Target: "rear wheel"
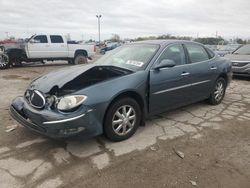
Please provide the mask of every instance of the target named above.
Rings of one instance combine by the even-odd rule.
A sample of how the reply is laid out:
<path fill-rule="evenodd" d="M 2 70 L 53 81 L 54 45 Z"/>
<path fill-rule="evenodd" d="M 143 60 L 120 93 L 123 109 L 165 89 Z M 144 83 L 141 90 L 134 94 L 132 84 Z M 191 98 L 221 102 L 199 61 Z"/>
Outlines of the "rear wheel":
<path fill-rule="evenodd" d="M 112 141 L 121 141 L 127 139 L 133 135 L 136 131 L 139 126 L 141 119 L 141 111 L 140 107 L 136 101 L 134 99 L 130 98 L 122 98 L 113 103 L 110 108 L 109 108 L 105 119 L 104 128 L 104 132 L 107 138 L 111 140 Z"/>
<path fill-rule="evenodd" d="M 226 88 L 226 82 L 224 78 L 221 77 L 217 79 L 215 83 L 214 87 L 209 99 L 209 103 L 213 105 L 217 105 L 220 104 L 224 97 Z"/>
<path fill-rule="evenodd" d="M 0 57 L 0 69 L 5 69 L 9 68 L 10 64 L 9 63 L 9 59 L 7 55 L 3 54 L 1 54 Z"/>
<path fill-rule="evenodd" d="M 83 54 L 79 54 L 75 56 L 77 57 L 74 58 L 74 62 L 75 66 L 77 64 L 86 64 L 88 62 L 86 56 L 82 55 Z"/>
<path fill-rule="evenodd" d="M 14 67 L 22 67 L 23 66 L 22 61 L 17 59 L 12 59 L 14 60 L 11 60 L 9 64 L 13 66 Z"/>

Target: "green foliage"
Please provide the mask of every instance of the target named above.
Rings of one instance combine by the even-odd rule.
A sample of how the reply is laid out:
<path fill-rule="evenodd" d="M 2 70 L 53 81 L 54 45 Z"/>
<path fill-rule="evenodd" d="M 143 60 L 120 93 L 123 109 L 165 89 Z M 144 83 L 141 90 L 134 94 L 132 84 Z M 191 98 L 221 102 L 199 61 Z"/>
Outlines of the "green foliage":
<path fill-rule="evenodd" d="M 250 40 L 244 40 L 240 38 L 237 38 L 236 41 L 238 44 L 250 44 Z"/>
<path fill-rule="evenodd" d="M 134 40 L 137 41 L 150 40 L 163 39 L 172 39 L 185 40 L 189 40 L 193 39 L 191 37 L 183 36 L 173 36 L 169 34 L 165 35 L 153 36 L 143 37 L 139 37 Z"/>
<path fill-rule="evenodd" d="M 120 42 L 120 36 L 117 34 L 112 34 L 112 37 L 107 41 L 116 42 Z"/>

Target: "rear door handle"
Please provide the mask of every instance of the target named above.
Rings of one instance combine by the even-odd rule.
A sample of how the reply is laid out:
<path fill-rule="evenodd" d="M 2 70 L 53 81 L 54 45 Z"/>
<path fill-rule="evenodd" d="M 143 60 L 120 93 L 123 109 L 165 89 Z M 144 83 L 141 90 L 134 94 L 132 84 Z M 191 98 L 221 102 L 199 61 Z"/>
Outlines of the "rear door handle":
<path fill-rule="evenodd" d="M 217 67 L 211 67 L 210 70 L 217 70 Z"/>
<path fill-rule="evenodd" d="M 191 74 L 188 72 L 184 72 L 180 75 L 183 76 L 187 76 Z"/>

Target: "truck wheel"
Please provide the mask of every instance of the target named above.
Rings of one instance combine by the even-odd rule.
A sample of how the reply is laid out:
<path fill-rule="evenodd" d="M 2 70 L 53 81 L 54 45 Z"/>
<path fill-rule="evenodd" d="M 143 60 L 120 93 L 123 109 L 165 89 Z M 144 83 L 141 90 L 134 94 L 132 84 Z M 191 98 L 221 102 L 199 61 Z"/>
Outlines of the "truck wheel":
<path fill-rule="evenodd" d="M 73 65 L 74 63 L 74 59 L 68 59 L 68 64 Z"/>
<path fill-rule="evenodd" d="M 10 60 L 9 63 L 11 65 L 14 67 L 22 67 L 23 65 L 21 60 L 15 58 L 15 59 Z"/>
<path fill-rule="evenodd" d="M 1 55 L 0 56 L 0 69 L 5 69 L 9 68 L 9 59 L 7 55 L 3 54 Z"/>
<path fill-rule="evenodd" d="M 4 52 L 5 51 L 5 47 L 4 46 L 0 46 L 0 51 Z"/>
<path fill-rule="evenodd" d="M 87 63 L 87 59 L 84 55 L 80 54 L 76 55 L 76 57 L 74 58 L 74 62 L 75 66 L 77 64 L 86 64 Z"/>

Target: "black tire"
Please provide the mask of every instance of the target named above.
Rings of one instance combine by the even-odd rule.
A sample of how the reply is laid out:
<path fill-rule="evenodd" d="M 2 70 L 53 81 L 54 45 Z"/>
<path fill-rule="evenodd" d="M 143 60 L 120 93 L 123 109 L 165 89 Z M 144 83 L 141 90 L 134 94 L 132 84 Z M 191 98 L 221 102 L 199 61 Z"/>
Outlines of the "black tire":
<path fill-rule="evenodd" d="M 1 55 L 0 56 L 0 69 L 6 69 L 10 67 L 9 59 L 7 55 L 3 54 Z"/>
<path fill-rule="evenodd" d="M 213 105 L 217 105 L 221 103 L 225 95 L 226 87 L 226 82 L 224 78 L 221 77 L 217 79 L 213 87 L 212 93 L 210 95 L 209 99 L 209 103 Z M 221 89 L 217 89 L 221 86 L 223 87 Z"/>
<path fill-rule="evenodd" d="M 13 66 L 14 67 L 23 67 L 23 65 L 21 61 L 19 60 L 15 60 L 9 63 L 9 64 Z"/>
<path fill-rule="evenodd" d="M 68 59 L 68 64 L 73 65 L 74 63 L 74 59 Z"/>
<path fill-rule="evenodd" d="M 88 63 L 87 58 L 87 57 L 81 54 L 77 54 L 79 55 L 75 55 L 77 56 L 75 57 L 73 62 L 74 62 L 75 65 L 80 64 L 87 64 Z"/>
<path fill-rule="evenodd" d="M 113 103 L 109 108 L 106 115 L 104 123 L 104 133 L 107 138 L 112 141 L 118 142 L 119 141 L 125 140 L 131 137 L 136 131 L 140 124 L 141 120 L 141 109 L 139 105 L 134 99 L 130 98 L 121 98 Z M 120 116 L 115 115 L 117 111 L 121 112 L 122 110 L 122 113 L 125 105 L 126 118 L 125 115 L 123 120 L 119 119 L 115 119 Z M 129 119 L 133 117 L 134 114 L 135 118 L 133 119 Z M 119 126 L 122 126 L 119 131 Z M 118 123 L 116 122 L 121 121 L 123 122 Z M 131 109 L 130 113 L 129 114 L 130 107 Z M 124 115 L 123 113 L 119 115 Z M 120 109 L 121 111 L 118 110 Z M 128 131 L 127 133 L 125 132 Z"/>
<path fill-rule="evenodd" d="M 0 51 L 4 52 L 5 51 L 5 47 L 4 46 L 0 46 Z"/>

